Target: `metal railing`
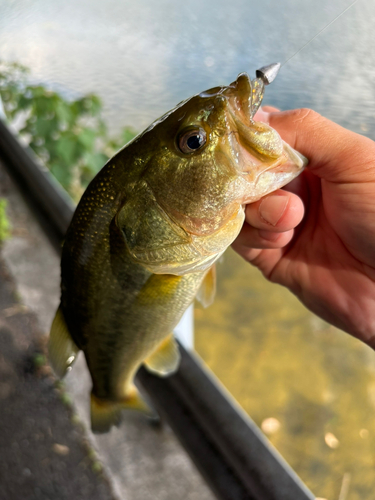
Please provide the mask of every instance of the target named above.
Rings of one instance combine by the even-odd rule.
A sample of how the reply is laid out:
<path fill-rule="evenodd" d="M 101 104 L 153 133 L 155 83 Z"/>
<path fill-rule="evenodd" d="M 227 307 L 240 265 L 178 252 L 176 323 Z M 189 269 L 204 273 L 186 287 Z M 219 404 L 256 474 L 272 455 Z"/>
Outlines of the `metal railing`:
<path fill-rule="evenodd" d="M 143 368 L 138 371 L 137 380 L 147 392 L 155 407 L 165 418 L 217 497 L 222 500 L 314 500 L 314 496 L 280 455 L 269 443 L 254 423 L 238 406 L 214 378 L 193 355 L 180 346 L 182 358 L 180 367 L 177 373 L 167 378 L 160 378 L 151 374 Z M 19 186 L 26 200 L 37 216 L 58 252 L 74 211 L 74 205 L 68 196 L 52 177 L 38 162 L 30 150 L 22 146 L 5 124 L 0 119 L 0 157 Z"/>

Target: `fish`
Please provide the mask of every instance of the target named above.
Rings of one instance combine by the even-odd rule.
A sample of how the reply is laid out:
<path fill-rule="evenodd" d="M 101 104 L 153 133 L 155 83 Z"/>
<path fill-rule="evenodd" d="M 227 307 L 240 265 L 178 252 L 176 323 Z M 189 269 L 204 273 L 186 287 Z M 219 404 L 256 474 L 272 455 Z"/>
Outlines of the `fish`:
<path fill-rule="evenodd" d="M 70 370 L 79 351 L 83 351 L 92 380 L 91 403 L 91 425 L 93 432 L 103 433 L 120 424 L 122 409 L 130 409 L 153 413 L 134 385 L 135 374 L 141 365 L 155 375 L 163 377 L 173 374 L 178 368 L 180 359 L 179 348 L 172 332 L 185 311 L 197 296 L 205 307 L 212 303 L 215 293 L 215 263 L 237 236 L 244 224 L 244 206 L 287 184 L 303 170 L 308 160 L 282 140 L 277 132 L 268 125 L 254 120 L 264 95 L 264 82 L 259 78 L 251 79 L 243 72 L 231 85 L 212 88 L 183 101 L 152 124 L 110 159 L 89 185 L 78 204 L 63 245 L 61 264 L 61 301 L 52 324 L 48 345 L 50 362 L 57 376 L 62 377 Z"/>

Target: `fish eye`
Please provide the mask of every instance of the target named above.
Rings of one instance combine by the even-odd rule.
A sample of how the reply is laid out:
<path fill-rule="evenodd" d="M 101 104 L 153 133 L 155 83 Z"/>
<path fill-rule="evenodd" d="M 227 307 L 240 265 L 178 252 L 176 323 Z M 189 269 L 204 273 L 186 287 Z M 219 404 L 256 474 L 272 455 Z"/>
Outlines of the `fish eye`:
<path fill-rule="evenodd" d="M 199 128 L 190 129 L 186 131 L 186 130 L 179 134 L 177 143 L 180 151 L 186 154 L 192 153 L 202 148 L 206 144 L 207 138 L 206 133 L 204 129 L 199 127 Z"/>

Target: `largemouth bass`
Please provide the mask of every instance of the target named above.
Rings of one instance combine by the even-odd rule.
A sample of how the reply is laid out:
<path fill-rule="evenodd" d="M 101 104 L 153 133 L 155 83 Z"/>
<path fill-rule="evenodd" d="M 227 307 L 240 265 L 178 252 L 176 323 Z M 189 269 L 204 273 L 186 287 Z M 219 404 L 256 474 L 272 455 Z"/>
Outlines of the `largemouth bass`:
<path fill-rule="evenodd" d="M 62 378 L 80 350 L 84 352 L 93 383 L 91 397 L 91 423 L 94 432 L 105 432 L 119 423 L 122 409 L 129 408 L 147 411 L 148 407 L 133 384 L 134 375 L 142 363 L 153 373 L 165 377 L 178 369 L 179 351 L 172 333 L 184 312 L 197 295 L 205 306 L 212 302 L 215 290 L 214 264 L 236 237 L 243 225 L 245 205 L 286 184 L 299 174 L 306 163 L 306 159 L 281 140 L 277 132 L 265 124 L 253 120 L 262 100 L 264 88 L 261 78 L 252 80 L 243 73 L 229 86 L 212 88 L 181 103 L 150 126 L 110 160 L 89 185 L 76 210 L 64 242 L 61 266 L 61 302 L 52 325 L 49 346 L 50 361 L 57 375 Z"/>

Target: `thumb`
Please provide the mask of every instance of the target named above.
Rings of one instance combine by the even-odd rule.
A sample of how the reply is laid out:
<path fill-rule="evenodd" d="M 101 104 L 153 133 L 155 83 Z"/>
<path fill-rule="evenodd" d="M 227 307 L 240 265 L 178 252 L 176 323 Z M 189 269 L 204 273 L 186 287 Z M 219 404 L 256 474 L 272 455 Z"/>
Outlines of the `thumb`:
<path fill-rule="evenodd" d="M 331 182 L 353 182 L 375 180 L 375 143 L 369 139 L 346 129 L 329 120 L 309 109 L 298 109 L 284 112 L 272 113 L 268 114 L 268 124 L 275 129 L 286 142 L 309 159 L 308 169 L 319 177 Z"/>

